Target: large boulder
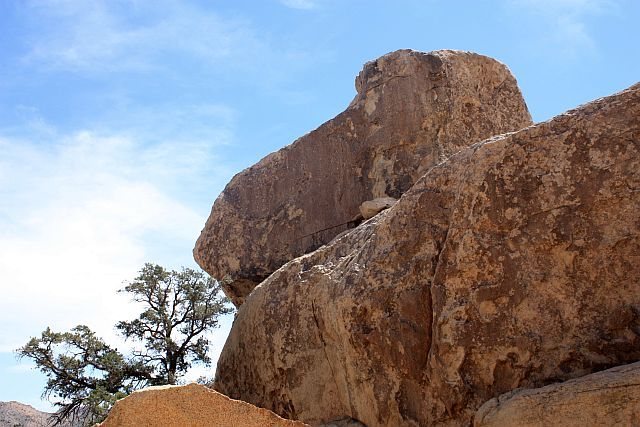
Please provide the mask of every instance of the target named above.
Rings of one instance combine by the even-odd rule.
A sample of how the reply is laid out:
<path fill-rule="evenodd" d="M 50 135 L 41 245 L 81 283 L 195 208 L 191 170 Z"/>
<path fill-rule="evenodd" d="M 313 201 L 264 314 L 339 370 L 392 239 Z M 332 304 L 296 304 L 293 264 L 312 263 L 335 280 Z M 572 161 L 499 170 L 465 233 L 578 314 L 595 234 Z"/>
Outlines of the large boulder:
<path fill-rule="evenodd" d="M 504 394 L 485 403 L 477 412 L 474 421 L 474 427 L 502 427 L 507 426 L 530 427 L 573 427 L 596 426 L 631 426 L 638 425 L 640 421 L 640 362 L 629 365 L 625 365 L 564 382 L 535 389 L 520 389 Z"/>
<path fill-rule="evenodd" d="M 370 426 L 467 425 L 483 402 L 519 387 L 537 387 L 640 360 L 640 84 L 627 90 L 580 107 L 541 124 L 475 144 L 429 170 L 395 205 L 321 248 L 287 263 L 256 288 L 242 305 L 218 363 L 215 388 L 231 396 L 312 424 L 350 417 Z"/>
<path fill-rule="evenodd" d="M 215 202 L 210 216 L 195 246 L 194 257 L 200 266 L 222 282 L 226 293 L 239 306 L 255 286 L 286 262 L 317 248 L 358 223 L 359 207 L 365 201 L 383 197 L 399 198 L 427 170 L 472 143 L 497 134 L 520 129 L 531 124 L 530 116 L 515 80 L 506 66 L 490 58 L 473 53 L 452 51 L 439 51 L 428 53 L 400 50 L 368 63 L 356 79 L 357 96 L 345 111 L 292 144 L 264 158 L 258 163 L 235 176 Z"/>
<path fill-rule="evenodd" d="M 134 427 L 153 426 L 176 427 L 228 427 L 232 426 L 253 427 L 305 427 L 303 423 L 284 419 L 269 411 L 246 403 L 231 399 L 223 395 L 198 384 L 190 384 L 185 386 L 161 386 L 151 387 L 135 392 L 123 399 L 116 402 L 105 421 L 98 426 L 105 427 Z"/>

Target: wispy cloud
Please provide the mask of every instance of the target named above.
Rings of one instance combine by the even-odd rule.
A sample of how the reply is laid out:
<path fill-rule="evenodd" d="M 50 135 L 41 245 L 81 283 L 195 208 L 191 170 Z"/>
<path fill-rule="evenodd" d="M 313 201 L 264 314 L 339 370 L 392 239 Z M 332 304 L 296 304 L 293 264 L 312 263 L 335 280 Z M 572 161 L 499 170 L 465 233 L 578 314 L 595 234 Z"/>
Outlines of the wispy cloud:
<path fill-rule="evenodd" d="M 317 1 L 313 0 L 280 0 L 280 3 L 287 7 L 295 9 L 309 10 L 313 9 L 317 7 Z"/>
<path fill-rule="evenodd" d="M 25 41 L 27 48 L 21 57 L 21 66 L 30 73 L 36 68 L 38 76 L 52 72 L 60 72 L 89 78 L 115 74 L 119 77 L 146 76 L 157 79 L 178 80 L 186 87 L 201 86 L 213 79 L 233 81 L 236 86 L 251 86 L 292 103 L 308 100 L 308 94 L 288 87 L 297 74 L 327 60 L 331 55 L 326 51 L 310 51 L 289 40 L 278 40 L 276 34 L 255 26 L 249 19 L 216 11 L 209 3 L 199 4 L 190 1 L 164 0 L 109 1 L 105 0 L 32 0 L 26 3 L 24 14 L 33 29 Z M 317 1 L 297 0 L 290 3 L 291 7 L 306 8 L 315 7 Z"/>
<path fill-rule="evenodd" d="M 29 95 L 3 100 L 12 116 L 0 125 L 0 266 L 3 294 L 0 300 L 0 352 L 11 351 L 48 326 L 60 331 L 85 322 L 110 342 L 115 338 L 112 328 L 113 322 L 133 316 L 138 309 L 116 292 L 147 260 L 173 267 L 192 263 L 191 251 L 213 201 L 238 165 L 218 157 L 225 145 L 233 144 L 237 118 L 233 95 L 217 96 L 222 92 L 233 92 L 218 77 L 227 77 L 237 85 L 256 85 L 259 89 L 294 98 L 286 83 L 293 73 L 313 64 L 321 56 L 276 42 L 242 18 L 220 15 L 204 2 L 133 0 L 28 0 L 16 5 L 27 22 L 19 63 L 12 56 L 8 76 L 30 76 L 18 82 L 31 91 Z M 213 332 L 213 359 L 219 353 L 228 329 Z M 69 90 L 69 100 L 59 95 Z"/>
<path fill-rule="evenodd" d="M 147 69 L 159 66 L 158 57 L 176 53 L 190 55 L 209 63 L 218 61 L 233 54 L 240 45 L 248 49 L 258 49 L 261 42 L 243 21 L 223 19 L 213 12 L 199 9 L 186 2 L 170 1 L 121 3 L 99 0 L 48 0 L 28 3 L 34 23 L 43 26 L 38 36 L 31 41 L 32 48 L 26 59 L 42 62 L 53 67 L 80 70 L 99 70 L 103 71 Z M 121 10 L 128 7 L 126 14 Z"/>
<path fill-rule="evenodd" d="M 51 68 L 83 72 L 148 71 L 185 61 L 196 61 L 212 72 L 218 69 L 253 70 L 257 62 L 263 64 L 263 72 L 275 64 L 285 64 L 284 59 L 291 55 L 301 56 L 302 52 L 291 52 L 274 47 L 265 34 L 258 34 L 249 21 L 235 17 L 223 16 L 210 9 L 189 2 L 172 0 L 122 2 L 100 0 L 47 0 L 30 2 L 28 12 L 32 20 L 32 25 L 38 27 L 37 36 L 30 40 L 31 49 L 24 58 L 29 62 L 36 62 Z M 291 7 L 306 8 L 313 7 L 314 3 L 309 0 L 289 0 Z"/>
<path fill-rule="evenodd" d="M 0 300 L 0 351 L 9 351 L 46 327 L 66 329 L 78 323 L 87 323 L 108 337 L 114 335 L 111 326 L 116 320 L 128 317 L 136 311 L 122 295 L 115 295 L 124 280 L 131 279 L 145 261 L 156 261 L 174 267 L 191 263 L 190 250 L 202 226 L 209 202 L 203 207 L 180 195 L 184 192 L 198 191 L 198 187 L 220 188 L 228 176 L 221 177 L 216 185 L 210 174 L 210 170 L 225 171 L 224 167 L 217 164 L 214 146 L 201 141 L 164 141 L 151 144 L 132 135 L 102 135 L 87 130 L 67 135 L 55 135 L 48 141 L 0 138 L 0 269 L 3 273 L 3 296 Z"/>
<path fill-rule="evenodd" d="M 15 120 L 5 120 L 0 128 L 0 269 L 3 273 L 3 295 L 0 299 L 0 352 L 11 351 L 47 326 L 60 330 L 85 322 L 107 339 L 116 339 L 111 328 L 114 322 L 134 315 L 137 308 L 116 292 L 147 260 L 173 267 L 193 264 L 191 250 L 214 200 L 237 166 L 219 157 L 221 147 L 233 143 L 237 111 L 222 102 L 196 95 L 195 89 L 210 88 L 211 71 L 247 69 L 269 76 L 280 75 L 278 52 L 244 20 L 224 18 L 191 2 L 175 1 L 34 0 L 19 4 L 33 29 L 26 34 L 29 51 L 23 54 L 23 63 L 14 65 L 46 88 L 59 77 L 79 76 L 73 106 L 64 106 L 75 120 L 46 111 L 39 98 L 24 106 L 25 98 L 9 108 Z M 215 332 L 215 357 L 227 331 Z M 100 73 L 122 73 L 115 77 L 91 79 Z M 204 70 L 198 75 L 192 64 Z M 170 91 L 163 93 L 165 79 Z M 94 109 L 83 115 L 84 106 Z M 135 85 L 150 83 L 151 89 Z M 254 65 L 263 60 L 263 69 Z"/>
<path fill-rule="evenodd" d="M 537 25 L 544 39 L 538 41 L 566 55 L 574 55 L 580 52 L 590 52 L 597 48 L 589 29 L 588 18 L 595 16 L 614 12 L 619 8 L 616 0 L 508 0 L 507 4 L 519 11 L 536 17 L 539 21 Z"/>

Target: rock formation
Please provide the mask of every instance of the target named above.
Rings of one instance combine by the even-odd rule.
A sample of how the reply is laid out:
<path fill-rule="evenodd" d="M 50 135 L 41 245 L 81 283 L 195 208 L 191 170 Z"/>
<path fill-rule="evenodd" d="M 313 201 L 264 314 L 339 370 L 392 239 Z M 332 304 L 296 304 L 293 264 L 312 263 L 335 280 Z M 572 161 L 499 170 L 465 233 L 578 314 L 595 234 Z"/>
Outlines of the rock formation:
<path fill-rule="evenodd" d="M 192 384 L 184 386 L 170 386 L 150 387 L 136 392 L 117 402 L 110 412 L 108 418 L 99 426 L 106 427 L 134 427 L 149 426 L 182 427 L 186 426 L 195 427 L 228 426 L 257 427 L 304 427 L 303 423 L 283 419 L 269 411 L 255 407 L 247 403 L 234 400 L 198 384 Z"/>
<path fill-rule="evenodd" d="M 493 399 L 483 405 L 477 412 L 474 422 L 474 427 L 499 427 L 508 426 L 531 427 L 573 427 L 596 426 L 631 426 L 640 424 L 640 362 L 617 367 L 573 380 L 536 389 L 517 390 Z"/>
<path fill-rule="evenodd" d="M 427 170 L 429 166 L 486 134 L 529 121 L 512 78 L 495 62 L 475 55 L 446 52 L 428 55 L 401 52 L 399 64 L 418 63 L 430 77 L 424 87 L 386 71 L 393 55 L 366 66 L 359 79 L 359 94 L 350 110 L 285 150 L 275 154 L 235 178 L 219 198 L 195 254 L 215 274 L 223 273 L 257 280 L 286 260 L 308 250 L 299 245 L 289 252 L 287 236 L 296 236 L 350 216 L 359 203 L 382 195 L 400 196 L 420 173 L 424 175 L 393 206 L 317 250 L 289 261 L 258 286 L 242 304 L 218 364 L 215 388 L 228 395 L 314 425 L 350 417 L 369 426 L 468 425 L 483 402 L 519 387 L 534 388 L 640 360 L 640 85 L 580 107 L 541 124 L 476 143 Z M 427 159 L 420 167 L 408 168 L 410 161 L 377 161 L 356 173 L 374 186 L 363 191 L 337 186 L 330 207 L 341 214 L 315 221 L 302 207 L 307 188 L 315 194 L 318 168 L 304 182 L 312 142 L 345 147 L 372 133 L 374 117 L 385 115 L 396 117 L 398 136 L 391 145 L 441 136 L 436 144 L 416 146 L 417 157 Z M 323 169 L 328 176 L 340 176 L 353 159 L 346 149 L 317 150 L 318 160 L 329 154 L 347 162 L 336 169 Z M 471 83 L 494 90 L 477 89 L 484 101 L 457 102 L 455 92 L 470 90 Z M 424 99 L 430 114 L 411 113 L 397 99 Z M 461 113 L 441 122 L 426 120 L 440 104 Z M 207 242 L 234 233 L 236 240 L 207 256 Z M 491 108 L 497 122 L 476 119 L 486 111 L 485 100 L 502 108 Z M 255 266 L 255 276 L 242 272 L 241 266 Z M 220 226 L 214 224 L 222 213 L 231 216 Z M 319 207 L 325 206 L 321 196 L 310 200 Z M 409 127 L 415 115 L 423 126 Z M 385 173 L 398 162 L 403 169 Z M 472 115 L 479 129 L 469 128 Z M 294 171 L 301 184 L 290 181 Z M 508 96 L 495 98 L 506 87 Z M 269 215 L 280 202 L 279 214 Z M 213 258 L 222 258 L 214 269 Z M 292 199 L 280 198 L 285 191 Z"/>
<path fill-rule="evenodd" d="M 194 256 L 200 266 L 222 282 L 226 293 L 239 306 L 255 286 L 289 260 L 314 250 L 356 224 L 360 203 L 382 197 L 399 198 L 427 170 L 470 144 L 496 134 L 517 130 L 530 124 L 531 119 L 515 80 L 505 65 L 487 57 L 467 52 L 439 51 L 427 54 L 401 49 L 366 64 L 356 80 L 357 95 L 346 111 L 281 150 L 266 157 L 257 164 L 236 175 L 218 198 L 194 249 Z"/>

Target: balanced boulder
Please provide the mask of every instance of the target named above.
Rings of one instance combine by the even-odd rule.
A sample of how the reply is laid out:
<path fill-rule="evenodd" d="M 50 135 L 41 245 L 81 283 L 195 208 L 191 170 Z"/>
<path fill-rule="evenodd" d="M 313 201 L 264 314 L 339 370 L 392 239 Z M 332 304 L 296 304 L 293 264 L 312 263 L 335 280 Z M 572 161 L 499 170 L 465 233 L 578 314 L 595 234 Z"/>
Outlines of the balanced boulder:
<path fill-rule="evenodd" d="M 520 129 L 531 124 L 531 118 L 516 82 L 507 67 L 495 60 L 478 54 L 446 50 L 427 53 L 399 50 L 367 63 L 356 79 L 357 95 L 344 112 L 288 146 L 267 156 L 258 163 L 235 176 L 214 203 L 210 216 L 194 248 L 194 257 L 201 267 L 222 282 L 226 293 L 236 305 L 240 305 L 255 286 L 288 261 L 316 249 L 356 224 L 360 205 L 365 201 L 386 197 L 399 198 L 429 169 L 469 145 L 493 135 Z"/>

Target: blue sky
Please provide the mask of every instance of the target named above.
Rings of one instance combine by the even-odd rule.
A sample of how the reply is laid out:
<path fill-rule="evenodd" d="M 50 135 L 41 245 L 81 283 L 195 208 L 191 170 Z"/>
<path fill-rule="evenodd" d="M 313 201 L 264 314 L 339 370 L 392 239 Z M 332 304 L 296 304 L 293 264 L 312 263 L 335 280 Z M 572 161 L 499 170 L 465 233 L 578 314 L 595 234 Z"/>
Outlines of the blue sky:
<path fill-rule="evenodd" d="M 190 252 L 214 200 L 232 175 L 309 131 L 343 110 L 354 96 L 354 79 L 364 62 L 401 47 L 425 51 L 447 48 L 469 50 L 492 56 L 507 64 L 516 76 L 535 121 L 542 121 L 577 105 L 620 90 L 640 80 L 640 2 L 629 0 L 510 0 L 455 2 L 440 0 L 279 0 L 245 1 L 109 0 L 0 0 L 0 383 L 0 400 L 18 400 L 46 410 L 49 406 L 39 398 L 45 379 L 26 362 L 16 361 L 12 351 L 48 326 L 61 331 L 83 322 L 111 341 L 116 340 L 111 324 L 135 314 L 137 308 L 116 292 L 147 260 L 171 267 L 194 266 Z M 213 335 L 212 356 L 217 357 L 231 322 L 225 318 L 224 326 Z"/>

